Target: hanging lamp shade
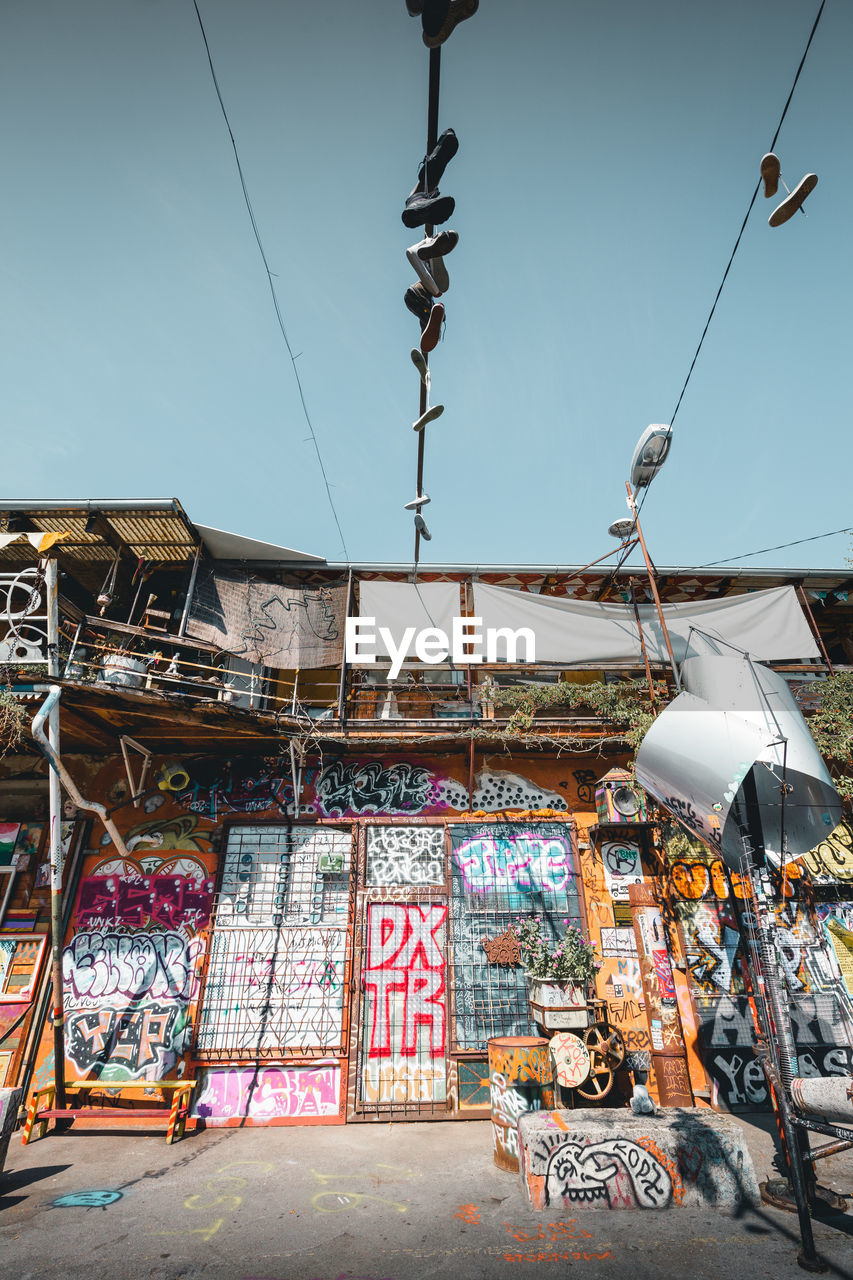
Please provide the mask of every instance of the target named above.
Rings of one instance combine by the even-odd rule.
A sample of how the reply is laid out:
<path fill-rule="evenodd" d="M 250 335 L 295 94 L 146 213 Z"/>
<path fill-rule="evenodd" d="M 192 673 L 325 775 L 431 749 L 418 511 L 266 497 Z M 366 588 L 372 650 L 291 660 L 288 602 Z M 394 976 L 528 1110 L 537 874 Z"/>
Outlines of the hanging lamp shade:
<path fill-rule="evenodd" d="M 731 869 L 738 870 L 748 834 L 752 846 L 760 842 L 773 865 L 781 862 L 783 825 L 788 856 L 796 857 L 814 847 L 839 823 L 842 809 L 841 800 L 784 677 L 744 656 L 710 656 L 687 659 L 682 666 L 683 691 L 658 717 L 645 736 L 636 757 L 636 780 L 687 828 L 718 852 Z"/>

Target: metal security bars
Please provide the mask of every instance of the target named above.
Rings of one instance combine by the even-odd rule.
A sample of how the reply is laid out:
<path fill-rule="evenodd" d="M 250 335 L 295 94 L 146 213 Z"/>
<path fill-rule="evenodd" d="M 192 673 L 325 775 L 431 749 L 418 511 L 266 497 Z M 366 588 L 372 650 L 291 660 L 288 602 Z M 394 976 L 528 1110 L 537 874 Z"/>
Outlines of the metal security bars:
<path fill-rule="evenodd" d="M 573 827 L 563 823 L 492 823 L 480 825 L 462 824 L 450 826 L 451 870 L 451 932 L 450 963 L 453 997 L 452 1050 L 459 1052 L 485 1050 L 491 1036 L 534 1034 L 525 979 L 520 966 L 492 961 L 484 945 L 497 942 L 520 915 L 540 917 L 543 929 L 554 941 L 565 934 L 566 922 L 582 927 L 578 874 Z"/>
<path fill-rule="evenodd" d="M 354 1048 L 354 1100 L 356 1116 L 378 1118 L 402 1113 L 411 1118 L 448 1115 L 448 1013 L 447 958 L 448 911 L 444 825 L 368 824 L 365 829 L 365 878 L 368 886 L 359 893 L 359 933 L 358 1033 Z"/>
<path fill-rule="evenodd" d="M 246 825 L 228 829 L 221 886 L 215 904 L 212 936 L 197 1031 L 196 1053 L 212 1059 L 271 1058 L 283 1054 L 345 1053 L 347 961 L 347 930 L 350 900 L 351 832 L 345 828 Z"/>

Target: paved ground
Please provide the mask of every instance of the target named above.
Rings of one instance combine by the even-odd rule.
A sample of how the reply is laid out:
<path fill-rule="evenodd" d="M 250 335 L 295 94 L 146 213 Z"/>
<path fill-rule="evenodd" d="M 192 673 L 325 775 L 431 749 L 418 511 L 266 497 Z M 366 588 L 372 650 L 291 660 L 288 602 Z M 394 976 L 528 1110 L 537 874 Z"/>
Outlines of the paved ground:
<path fill-rule="evenodd" d="M 73 1280 L 171 1280 L 204 1276 L 207 1280 L 406 1280 L 550 1277 L 570 1272 L 588 1280 L 667 1278 L 785 1280 L 805 1274 L 796 1265 L 796 1216 L 761 1208 L 736 1217 L 707 1211 L 622 1212 L 586 1211 L 573 1218 L 557 1213 L 535 1214 L 526 1207 L 518 1177 L 494 1167 L 488 1122 L 409 1124 L 206 1131 L 168 1148 L 160 1134 L 123 1135 L 83 1132 L 47 1138 L 23 1148 L 16 1133 L 0 1183 L 0 1274 L 22 1280 L 61 1277 Z M 815 1225 L 819 1248 L 830 1264 L 829 1275 L 853 1278 L 853 1214 Z M 762 1116 L 745 1124 L 759 1179 L 776 1175 L 770 1122 Z M 853 1158 L 848 1154 L 823 1161 L 820 1180 L 840 1191 L 853 1191 Z"/>

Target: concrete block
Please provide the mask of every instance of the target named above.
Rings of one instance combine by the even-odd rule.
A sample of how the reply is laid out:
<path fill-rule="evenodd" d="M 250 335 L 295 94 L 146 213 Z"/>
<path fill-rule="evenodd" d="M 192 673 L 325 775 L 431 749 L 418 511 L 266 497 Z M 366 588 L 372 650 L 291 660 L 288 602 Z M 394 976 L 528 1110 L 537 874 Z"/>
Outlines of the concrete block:
<path fill-rule="evenodd" d="M 732 1209 L 741 1204 L 758 1204 L 760 1200 L 754 1167 L 740 1128 L 728 1117 L 706 1109 L 661 1108 L 654 1116 L 636 1116 L 626 1110 L 587 1109 L 531 1112 L 521 1115 L 518 1121 L 520 1177 L 529 1203 L 535 1211 L 565 1207 L 571 1213 L 578 1208 L 603 1209 L 661 1209 L 680 1206 Z"/>
<path fill-rule="evenodd" d="M 18 1112 L 21 1105 L 22 1093 L 21 1088 L 0 1088 L 0 1174 L 2 1174 L 11 1135 L 16 1125 Z"/>

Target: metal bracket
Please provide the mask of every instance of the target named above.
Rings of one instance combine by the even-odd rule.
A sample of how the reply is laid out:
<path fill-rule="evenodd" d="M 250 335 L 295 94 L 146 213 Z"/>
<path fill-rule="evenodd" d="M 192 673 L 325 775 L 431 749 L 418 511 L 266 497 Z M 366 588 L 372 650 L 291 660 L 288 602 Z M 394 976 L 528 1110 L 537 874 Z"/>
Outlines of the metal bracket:
<path fill-rule="evenodd" d="M 135 808 L 139 807 L 140 797 L 144 790 L 144 786 L 152 755 L 151 751 L 127 735 L 121 735 L 119 739 L 132 801 Z M 138 782 L 134 780 L 131 761 L 127 749 L 131 749 L 143 756 Z"/>

